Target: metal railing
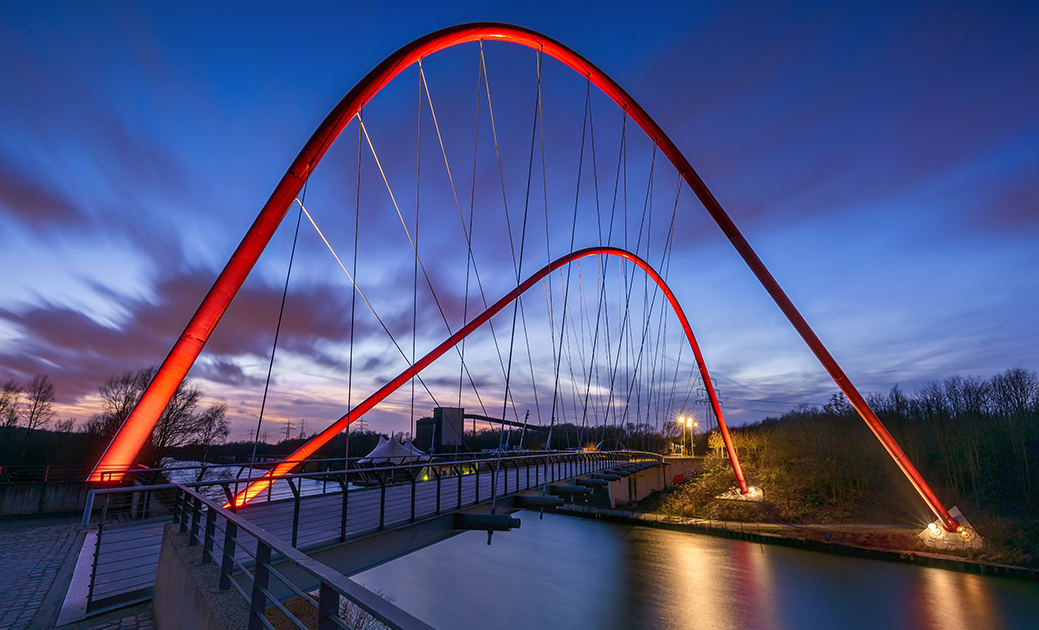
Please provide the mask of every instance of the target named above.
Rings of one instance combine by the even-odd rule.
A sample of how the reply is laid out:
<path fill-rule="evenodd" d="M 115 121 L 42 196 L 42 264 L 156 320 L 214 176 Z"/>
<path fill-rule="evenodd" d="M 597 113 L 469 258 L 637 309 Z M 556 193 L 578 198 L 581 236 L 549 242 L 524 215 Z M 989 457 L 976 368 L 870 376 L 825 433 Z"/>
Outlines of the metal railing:
<path fill-rule="evenodd" d="M 185 488 L 284 539 L 294 548 L 306 549 L 350 540 L 461 509 L 631 461 L 660 460 L 659 455 L 628 451 L 612 452 L 539 452 L 500 457 L 490 453 L 487 458 L 448 458 L 401 465 L 342 469 L 343 460 L 326 460 L 321 471 L 290 474 L 276 478 L 266 490 L 241 509 L 233 507 L 233 498 L 260 477 L 227 476 L 200 482 L 145 485 L 90 490 L 82 521 L 87 526 L 97 514 L 97 527 L 90 540 L 94 550 L 87 596 L 88 613 L 150 599 L 163 527 L 185 508 L 181 503 Z M 163 470 L 186 470 L 183 466 Z"/>
<path fill-rule="evenodd" d="M 202 543 L 202 563 L 216 563 L 220 567 L 219 590 L 227 591 L 233 588 L 249 603 L 248 630 L 275 629 L 265 614 L 270 606 L 276 607 L 295 627 L 307 630 L 307 626 L 270 591 L 271 581 L 276 580 L 302 601 L 308 603 L 316 610 L 318 630 L 351 629 L 340 617 L 340 604 L 342 597 L 353 603 L 382 623 L 395 630 L 432 629 L 428 625 L 346 577 L 297 550 L 293 546 L 190 488 L 178 486 L 174 522 L 180 524 L 180 533 L 187 533 L 189 547 Z M 302 588 L 293 580 L 286 577 L 271 563 L 274 557 L 308 575 L 312 584 Z M 312 597 L 313 583 L 317 584 L 317 598 Z M 243 561 L 237 556 L 239 551 L 250 559 Z"/>
<path fill-rule="evenodd" d="M 0 484 L 7 483 L 50 483 L 74 481 L 84 481 L 89 473 L 89 468 L 78 466 L 56 465 L 8 465 L 0 465 Z"/>

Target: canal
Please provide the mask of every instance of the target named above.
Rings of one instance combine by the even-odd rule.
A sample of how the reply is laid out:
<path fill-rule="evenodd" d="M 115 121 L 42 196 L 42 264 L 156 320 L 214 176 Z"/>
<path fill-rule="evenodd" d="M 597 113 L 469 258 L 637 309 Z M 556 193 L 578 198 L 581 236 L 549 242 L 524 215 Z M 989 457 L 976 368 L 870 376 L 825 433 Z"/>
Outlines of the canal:
<path fill-rule="evenodd" d="M 469 532 L 366 572 L 354 578 L 438 629 L 656 629 L 785 630 L 818 628 L 867 629 L 1039 628 L 1039 583 L 847 557 L 671 531 L 629 526 L 558 515 L 521 512 L 522 529 L 494 534 L 491 546 L 486 545 L 486 533 Z"/>

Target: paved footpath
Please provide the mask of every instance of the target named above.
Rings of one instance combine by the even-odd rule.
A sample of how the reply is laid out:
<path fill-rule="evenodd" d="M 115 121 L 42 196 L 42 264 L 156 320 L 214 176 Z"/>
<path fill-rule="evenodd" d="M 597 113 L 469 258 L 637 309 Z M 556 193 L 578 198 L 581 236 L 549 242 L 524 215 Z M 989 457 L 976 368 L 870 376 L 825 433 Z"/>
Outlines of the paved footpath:
<path fill-rule="evenodd" d="M 78 518 L 60 517 L 55 518 L 0 521 L 0 630 L 30 630 L 52 628 L 65 594 L 72 565 L 75 561 L 83 529 L 78 523 Z M 62 630 L 154 630 L 151 605 L 146 604 L 72 624 L 61 626 Z"/>
<path fill-rule="evenodd" d="M 58 630 L 154 630 L 155 626 L 152 615 L 152 608 L 150 603 L 114 612 L 103 616 L 72 624 L 57 626 Z"/>

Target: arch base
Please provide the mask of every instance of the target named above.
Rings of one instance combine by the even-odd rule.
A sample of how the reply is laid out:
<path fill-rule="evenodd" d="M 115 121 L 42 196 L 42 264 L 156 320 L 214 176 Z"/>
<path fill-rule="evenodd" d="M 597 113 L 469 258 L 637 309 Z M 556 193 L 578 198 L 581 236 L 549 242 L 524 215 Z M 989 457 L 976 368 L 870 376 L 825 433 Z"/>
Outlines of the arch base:
<path fill-rule="evenodd" d="M 941 519 L 934 520 L 917 535 L 927 547 L 940 551 L 963 550 L 975 550 L 984 548 L 983 539 L 956 506 L 949 510 L 950 516 L 959 524 L 955 531 L 948 531 Z"/>

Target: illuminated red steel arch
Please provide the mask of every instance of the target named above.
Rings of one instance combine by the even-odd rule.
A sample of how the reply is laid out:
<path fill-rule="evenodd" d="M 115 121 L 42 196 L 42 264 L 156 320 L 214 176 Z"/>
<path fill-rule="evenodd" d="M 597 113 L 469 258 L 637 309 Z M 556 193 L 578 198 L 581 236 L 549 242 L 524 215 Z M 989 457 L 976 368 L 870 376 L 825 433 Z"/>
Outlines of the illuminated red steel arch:
<path fill-rule="evenodd" d="M 431 351 L 319 434 L 315 436 L 265 474 L 264 478 L 253 483 L 235 498 L 236 506 L 242 506 L 268 487 L 270 479 L 287 474 L 326 443 L 423 370 L 546 276 L 559 268 L 583 257 L 599 255 L 617 256 L 630 261 L 646 272 L 666 296 L 681 324 L 692 350 L 702 379 L 706 386 L 741 493 L 747 494 L 749 490 L 702 355 L 690 325 L 677 299 L 666 283 L 648 263 L 634 254 L 622 249 L 613 247 L 591 247 L 565 255 L 550 263 L 532 275 L 515 289 L 504 296 Z"/>
<path fill-rule="evenodd" d="M 767 291 L 935 515 L 953 532 L 959 524 L 954 520 L 785 293 L 676 145 L 633 98 L 597 67 L 576 52 L 549 37 L 522 27 L 495 23 L 473 23 L 446 28 L 423 37 L 399 49 L 370 72 L 334 108 L 311 137 L 290 166 L 146 390 L 93 471 L 89 480 L 120 479 L 140 450 L 176 388 L 180 384 L 281 221 L 308 176 L 350 120 L 389 81 L 424 56 L 460 44 L 481 40 L 509 42 L 533 48 L 563 63 L 591 81 L 626 111 L 676 168 Z"/>

